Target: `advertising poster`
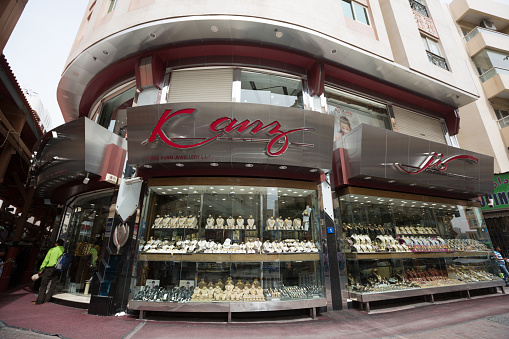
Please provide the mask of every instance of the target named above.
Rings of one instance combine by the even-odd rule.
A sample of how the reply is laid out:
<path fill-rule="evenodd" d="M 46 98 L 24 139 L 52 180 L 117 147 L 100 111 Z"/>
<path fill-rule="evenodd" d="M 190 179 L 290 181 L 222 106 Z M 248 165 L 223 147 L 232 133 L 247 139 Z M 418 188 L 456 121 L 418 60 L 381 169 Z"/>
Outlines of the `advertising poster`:
<path fill-rule="evenodd" d="M 493 181 L 494 194 L 480 197 L 481 203 L 481 207 L 483 211 L 488 211 L 492 210 L 509 208 L 509 173 L 503 173 L 494 175 L 494 183 Z M 490 207 L 490 199 L 492 203 Z"/>

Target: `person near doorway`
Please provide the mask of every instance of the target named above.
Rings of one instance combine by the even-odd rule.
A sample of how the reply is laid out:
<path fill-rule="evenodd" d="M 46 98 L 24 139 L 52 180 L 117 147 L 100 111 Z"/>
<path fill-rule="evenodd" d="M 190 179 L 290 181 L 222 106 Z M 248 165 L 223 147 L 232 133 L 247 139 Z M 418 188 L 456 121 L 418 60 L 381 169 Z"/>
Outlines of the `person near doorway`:
<path fill-rule="evenodd" d="M 55 244 L 55 246 L 49 250 L 44 259 L 41 265 L 38 273 L 41 277 L 41 283 L 37 299 L 33 304 L 39 305 L 45 302 L 49 302 L 55 290 L 58 280 L 60 273 L 55 270 L 55 266 L 59 258 L 64 252 L 64 241 L 60 238 Z M 50 282 L 51 284 L 49 289 L 47 292 L 47 287 Z"/>
<path fill-rule="evenodd" d="M 509 286 L 509 282 L 508 280 L 509 276 L 509 272 L 506 267 L 505 262 L 507 259 L 502 256 L 500 252 L 501 251 L 500 247 L 496 247 L 495 251 L 494 249 L 494 254 L 498 265 L 500 270 L 504 276 L 504 278 L 506 286 Z"/>

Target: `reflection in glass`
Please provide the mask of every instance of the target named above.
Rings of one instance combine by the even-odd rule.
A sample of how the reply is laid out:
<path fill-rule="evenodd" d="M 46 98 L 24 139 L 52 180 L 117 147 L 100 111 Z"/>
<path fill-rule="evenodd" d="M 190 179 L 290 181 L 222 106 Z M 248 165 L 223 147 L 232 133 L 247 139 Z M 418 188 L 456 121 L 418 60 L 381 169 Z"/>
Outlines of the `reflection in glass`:
<path fill-rule="evenodd" d="M 302 84 L 300 80 L 282 77 L 280 76 L 261 73 L 257 73 L 248 71 L 241 71 L 241 102 L 246 103 L 253 103 L 298 108 L 303 109 L 302 90 Z"/>

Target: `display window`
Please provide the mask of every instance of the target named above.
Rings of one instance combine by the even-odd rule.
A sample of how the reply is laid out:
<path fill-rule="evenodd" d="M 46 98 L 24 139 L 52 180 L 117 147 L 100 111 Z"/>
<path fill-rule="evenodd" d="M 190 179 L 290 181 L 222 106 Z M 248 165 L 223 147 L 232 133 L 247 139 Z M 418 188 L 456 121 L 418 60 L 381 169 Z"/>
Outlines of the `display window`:
<path fill-rule="evenodd" d="M 457 286 L 473 284 L 488 282 L 497 284 L 504 283 L 493 269 L 490 257 L 491 242 L 480 209 L 472 203 L 438 198 L 411 196 L 407 199 L 368 194 L 346 194 L 339 197 L 338 211 L 341 217 L 341 235 L 340 240 L 346 260 L 347 278 L 347 290 L 354 295 L 359 294 L 379 293 L 436 287 Z"/>
<path fill-rule="evenodd" d="M 142 213 L 146 217 L 140 230 L 139 254 L 132 286 L 131 301 L 147 302 L 211 303 L 216 302 L 260 302 L 325 298 L 317 203 L 316 184 L 305 184 L 310 188 L 294 187 L 242 185 L 202 185 L 149 185 Z"/>

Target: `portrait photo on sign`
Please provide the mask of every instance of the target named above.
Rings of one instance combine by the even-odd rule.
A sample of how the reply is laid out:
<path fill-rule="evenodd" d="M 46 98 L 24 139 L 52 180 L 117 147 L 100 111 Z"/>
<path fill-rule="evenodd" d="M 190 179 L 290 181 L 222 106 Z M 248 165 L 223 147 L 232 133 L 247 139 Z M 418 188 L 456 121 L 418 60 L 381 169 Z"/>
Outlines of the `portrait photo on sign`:
<path fill-rule="evenodd" d="M 147 279 L 146 281 L 146 285 L 147 287 L 158 288 L 160 284 L 160 280 Z"/>
<path fill-rule="evenodd" d="M 195 280 L 180 280 L 179 283 L 179 287 L 186 287 L 188 289 L 191 287 L 193 287 L 195 282 L 193 281 Z"/>

